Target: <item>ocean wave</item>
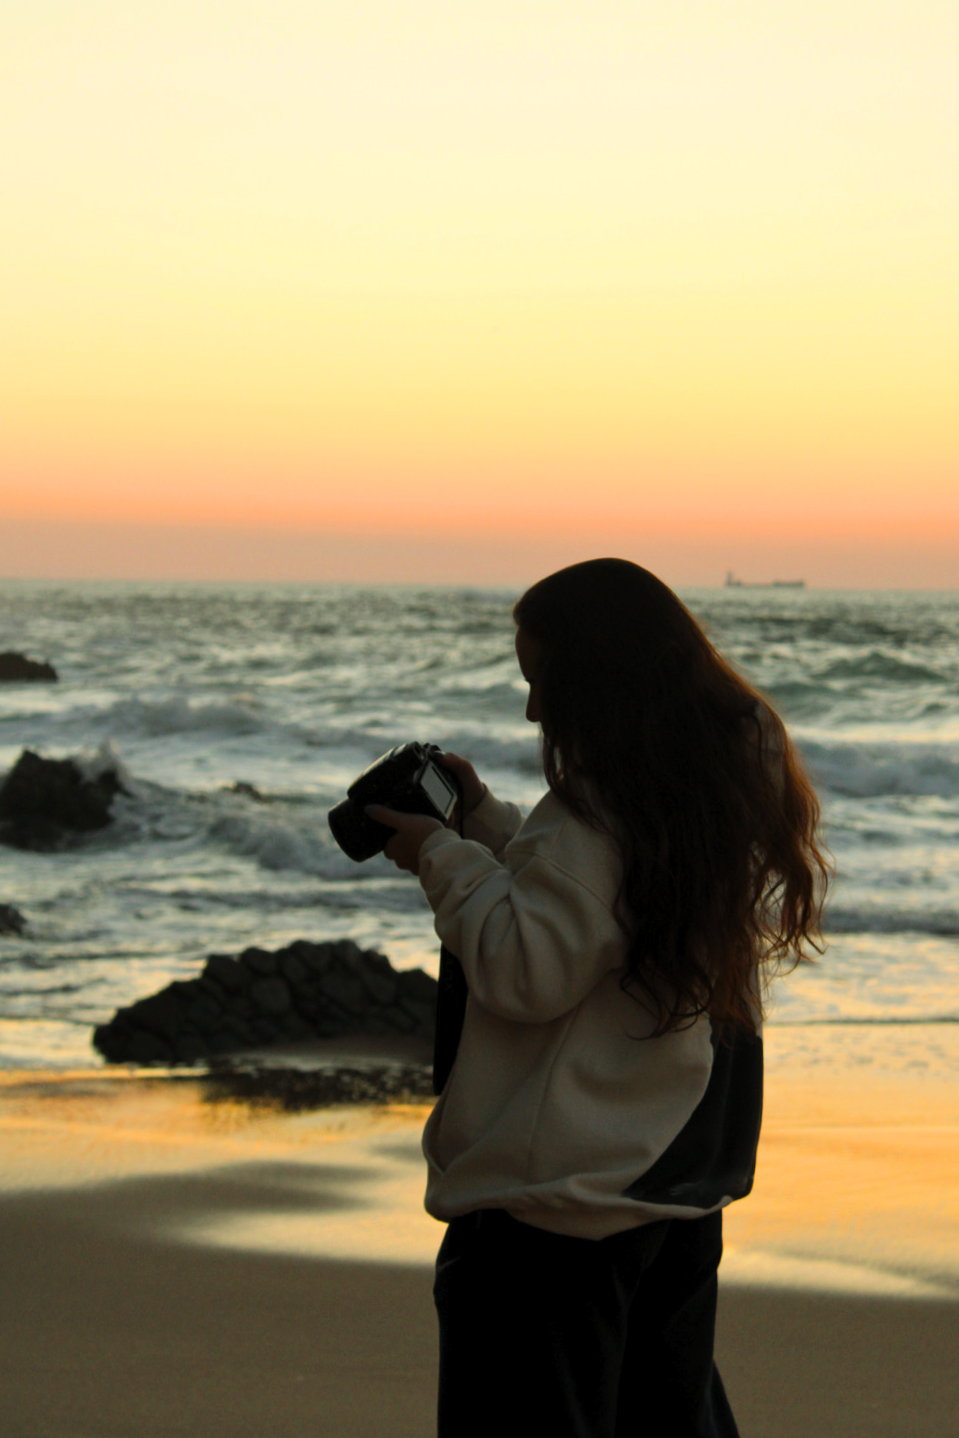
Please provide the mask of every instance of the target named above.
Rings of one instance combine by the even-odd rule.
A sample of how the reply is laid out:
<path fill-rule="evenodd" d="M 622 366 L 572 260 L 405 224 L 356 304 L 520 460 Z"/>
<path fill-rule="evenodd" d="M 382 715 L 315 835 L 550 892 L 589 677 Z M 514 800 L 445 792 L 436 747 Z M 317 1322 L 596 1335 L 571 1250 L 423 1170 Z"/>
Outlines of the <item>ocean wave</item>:
<path fill-rule="evenodd" d="M 482 775 L 484 770 L 515 772 L 525 775 L 542 773 L 541 745 L 531 729 L 528 737 L 506 738 L 493 736 L 474 729 L 444 732 L 438 741 L 443 749 L 465 756 Z"/>
<path fill-rule="evenodd" d="M 360 768 L 373 762 L 392 748 L 409 741 L 438 744 L 442 749 L 465 757 L 482 773 L 489 770 L 501 773 L 517 773 L 525 776 L 542 772 L 540 743 L 532 730 L 522 737 L 502 737 L 485 732 L 478 726 L 459 727 L 435 722 L 431 725 L 419 724 L 406 733 L 376 734 L 354 729 L 337 730 L 331 727 L 313 732 L 306 737 L 311 748 L 355 752 L 362 756 Z"/>
<path fill-rule="evenodd" d="M 103 718 L 133 734 L 157 737 L 201 731 L 216 731 L 227 734 L 248 735 L 270 726 L 270 718 L 258 710 L 251 698 L 228 701 L 198 702 L 179 695 L 159 700 L 146 700 L 136 697 L 120 701 Z"/>
<path fill-rule="evenodd" d="M 816 672 L 815 677 L 820 680 L 842 680 L 869 679 L 893 683 L 948 682 L 948 676 L 926 665 L 901 659 L 877 649 L 871 649 L 860 653 L 837 659 Z"/>
<path fill-rule="evenodd" d="M 95 751 L 82 753 L 73 757 L 73 761 L 86 781 L 95 783 L 106 775 L 113 775 L 122 788 L 129 792 L 133 785 L 133 777 L 115 743 L 108 739 L 101 742 Z"/>
<path fill-rule="evenodd" d="M 169 889 L 158 895 L 156 891 L 147 891 L 145 897 L 155 902 L 159 896 L 163 902 L 204 913 L 227 912 L 254 912 L 260 915 L 281 915 L 296 911 L 322 914 L 361 911 L 378 915 L 404 913 L 423 908 L 419 889 L 408 877 L 397 874 L 391 882 L 372 861 L 351 875 L 352 882 L 326 879 L 311 873 L 303 876 L 300 887 L 286 887 L 279 889 L 248 887 L 240 891 L 225 889 L 217 890 Z"/>
<path fill-rule="evenodd" d="M 238 814 L 221 814 L 212 821 L 207 831 L 211 840 L 223 844 L 233 852 L 254 859 L 262 868 L 270 870 L 292 870 L 324 877 L 335 877 L 329 870 L 338 868 L 332 843 L 315 830 L 303 829 L 280 820 L 262 820 Z M 342 855 L 344 866 L 350 862 Z"/>
<path fill-rule="evenodd" d="M 84 985 L 77 983 L 62 983 L 53 985 L 39 986 L 19 987 L 0 985 L 0 1002 L 4 1001 L 24 998 L 31 999 L 63 994 L 72 995 L 83 991 Z"/>
<path fill-rule="evenodd" d="M 319 811 L 301 825 L 290 822 L 240 814 L 222 814 L 213 820 L 208 829 L 209 838 L 230 850 L 233 854 L 251 859 L 264 870 L 279 872 L 295 872 L 326 881 L 347 881 L 352 886 L 368 886 L 372 880 L 395 877 L 396 869 L 385 859 L 378 855 L 359 866 L 339 849 L 327 828 L 325 811 Z M 353 906 L 359 895 L 349 891 L 338 896 L 338 902 L 328 896 L 323 900 L 333 907 Z M 375 900 L 377 907 L 383 906 L 384 895 L 378 891 Z M 419 890 L 411 887 L 414 901 L 420 902 Z"/>
<path fill-rule="evenodd" d="M 392 733 L 374 716 L 367 727 L 357 723 L 355 714 L 349 722 L 301 723 L 287 718 L 250 697 L 208 702 L 176 696 L 160 700 L 132 699 L 121 701 L 105 714 L 96 715 L 97 727 L 122 734 L 125 743 L 140 739 L 159 739 L 202 734 L 205 742 L 215 743 L 217 739 L 255 738 L 259 741 L 254 751 L 272 761 L 279 755 L 293 757 L 303 749 L 327 751 L 337 770 L 349 755 L 354 755 L 359 769 L 410 737 L 435 743 L 435 734 Z"/>
<path fill-rule="evenodd" d="M 825 789 L 838 795 L 859 798 L 903 795 L 954 798 L 959 794 L 959 756 L 955 745 L 923 743 L 829 743 L 800 739 L 800 747 L 815 781 Z"/>
<path fill-rule="evenodd" d="M 934 1014 L 894 1016 L 857 1016 L 847 1017 L 837 1016 L 803 1017 L 788 1019 L 774 1017 L 769 1020 L 769 1025 L 779 1028 L 790 1027 L 895 1027 L 908 1026 L 949 1025 L 959 1023 L 959 1014 Z"/>
<path fill-rule="evenodd" d="M 926 934 L 941 937 L 959 937 L 959 913 L 954 910 L 916 909 L 898 909 L 889 907 L 864 910 L 837 908 L 828 908 L 825 914 L 823 927 L 826 934 Z"/>
<path fill-rule="evenodd" d="M 763 688 L 764 693 L 774 705 L 790 718 L 810 718 L 820 715 L 836 703 L 836 693 L 820 684 L 804 678 L 792 678 L 778 682 L 769 682 Z"/>

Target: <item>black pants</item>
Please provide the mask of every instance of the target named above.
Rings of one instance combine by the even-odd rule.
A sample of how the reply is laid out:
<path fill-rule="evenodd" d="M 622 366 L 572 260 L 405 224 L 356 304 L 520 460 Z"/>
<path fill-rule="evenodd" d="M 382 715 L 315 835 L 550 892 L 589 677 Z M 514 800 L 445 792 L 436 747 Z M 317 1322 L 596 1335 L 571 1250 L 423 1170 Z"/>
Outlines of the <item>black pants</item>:
<path fill-rule="evenodd" d="M 718 1263 L 722 1252 L 721 1213 L 691 1220 L 662 1221 L 597 1241 L 559 1236 L 519 1222 L 497 1210 L 471 1214 L 450 1223 L 438 1256 L 434 1292 L 440 1327 L 439 1438 L 639 1438 L 736 1438 L 737 1430 L 713 1356 Z"/>

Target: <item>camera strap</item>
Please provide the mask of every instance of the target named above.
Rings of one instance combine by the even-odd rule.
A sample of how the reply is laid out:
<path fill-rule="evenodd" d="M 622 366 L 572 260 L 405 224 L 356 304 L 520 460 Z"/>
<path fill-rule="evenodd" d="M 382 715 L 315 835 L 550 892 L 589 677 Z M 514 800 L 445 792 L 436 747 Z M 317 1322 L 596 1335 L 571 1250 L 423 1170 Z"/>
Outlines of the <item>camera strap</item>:
<path fill-rule="evenodd" d="M 457 957 L 442 944 L 438 985 L 432 1080 L 434 1093 L 440 1094 L 445 1086 L 456 1058 L 463 1026 L 468 989 L 462 967 Z"/>

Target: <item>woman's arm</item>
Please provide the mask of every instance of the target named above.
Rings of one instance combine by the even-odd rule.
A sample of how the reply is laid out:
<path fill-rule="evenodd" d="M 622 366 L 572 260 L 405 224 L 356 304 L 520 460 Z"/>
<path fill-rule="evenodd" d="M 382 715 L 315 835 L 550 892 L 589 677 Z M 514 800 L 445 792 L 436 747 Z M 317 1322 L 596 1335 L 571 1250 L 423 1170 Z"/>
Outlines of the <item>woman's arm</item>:
<path fill-rule="evenodd" d="M 463 836 L 486 846 L 498 857 L 522 824 L 522 814 L 516 806 L 495 799 L 468 760 L 457 754 L 445 753 L 437 759 L 441 766 L 446 767 L 459 781 L 463 796 Z"/>
<path fill-rule="evenodd" d="M 547 1023 L 569 1011 L 611 970 L 623 966 L 627 941 L 606 900 L 550 858 L 523 854 L 524 864 L 515 872 L 496 861 L 486 849 L 441 830 L 427 837 L 419 856 L 419 878 L 434 912 L 437 935 L 463 965 L 471 995 L 487 1010 L 517 1022 Z"/>
<path fill-rule="evenodd" d="M 493 1013 L 516 1022 L 547 1023 L 569 1011 L 610 971 L 624 965 L 627 939 L 614 914 L 619 865 L 604 836 L 552 811 L 548 795 L 530 818 L 522 842 L 511 850 L 509 863 L 500 863 L 487 847 L 459 837 L 434 819 L 371 806 L 367 813 L 397 831 L 384 850 L 387 857 L 419 877 L 434 914 L 437 935 L 462 964 L 472 997 Z"/>
<path fill-rule="evenodd" d="M 485 846 L 500 860 L 507 844 L 516 834 L 522 825 L 523 819 L 522 813 L 516 805 L 496 799 L 487 789 L 482 801 L 464 820 L 463 836 Z"/>

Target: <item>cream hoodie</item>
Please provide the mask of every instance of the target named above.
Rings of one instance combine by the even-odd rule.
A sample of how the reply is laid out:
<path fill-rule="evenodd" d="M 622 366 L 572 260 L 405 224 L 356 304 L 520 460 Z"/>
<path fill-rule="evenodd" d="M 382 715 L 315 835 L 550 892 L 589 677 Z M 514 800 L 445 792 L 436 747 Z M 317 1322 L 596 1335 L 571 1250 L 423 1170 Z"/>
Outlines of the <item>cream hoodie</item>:
<path fill-rule="evenodd" d="M 761 1042 L 757 1053 L 715 1047 L 708 1017 L 681 1031 L 651 1039 L 652 1022 L 646 1010 L 620 987 L 628 939 L 613 913 L 622 873 L 617 850 L 609 837 L 590 828 L 549 791 L 523 824 L 518 810 L 487 795 L 467 821 L 465 839 L 446 829 L 430 835 L 420 851 L 420 880 L 435 915 L 435 931 L 464 967 L 469 994 L 456 1063 L 423 1133 L 429 1169 L 426 1208 L 441 1221 L 481 1208 L 503 1208 L 518 1219 L 559 1233 L 597 1239 L 662 1217 L 695 1217 L 749 1191 L 761 1103 Z"/>

